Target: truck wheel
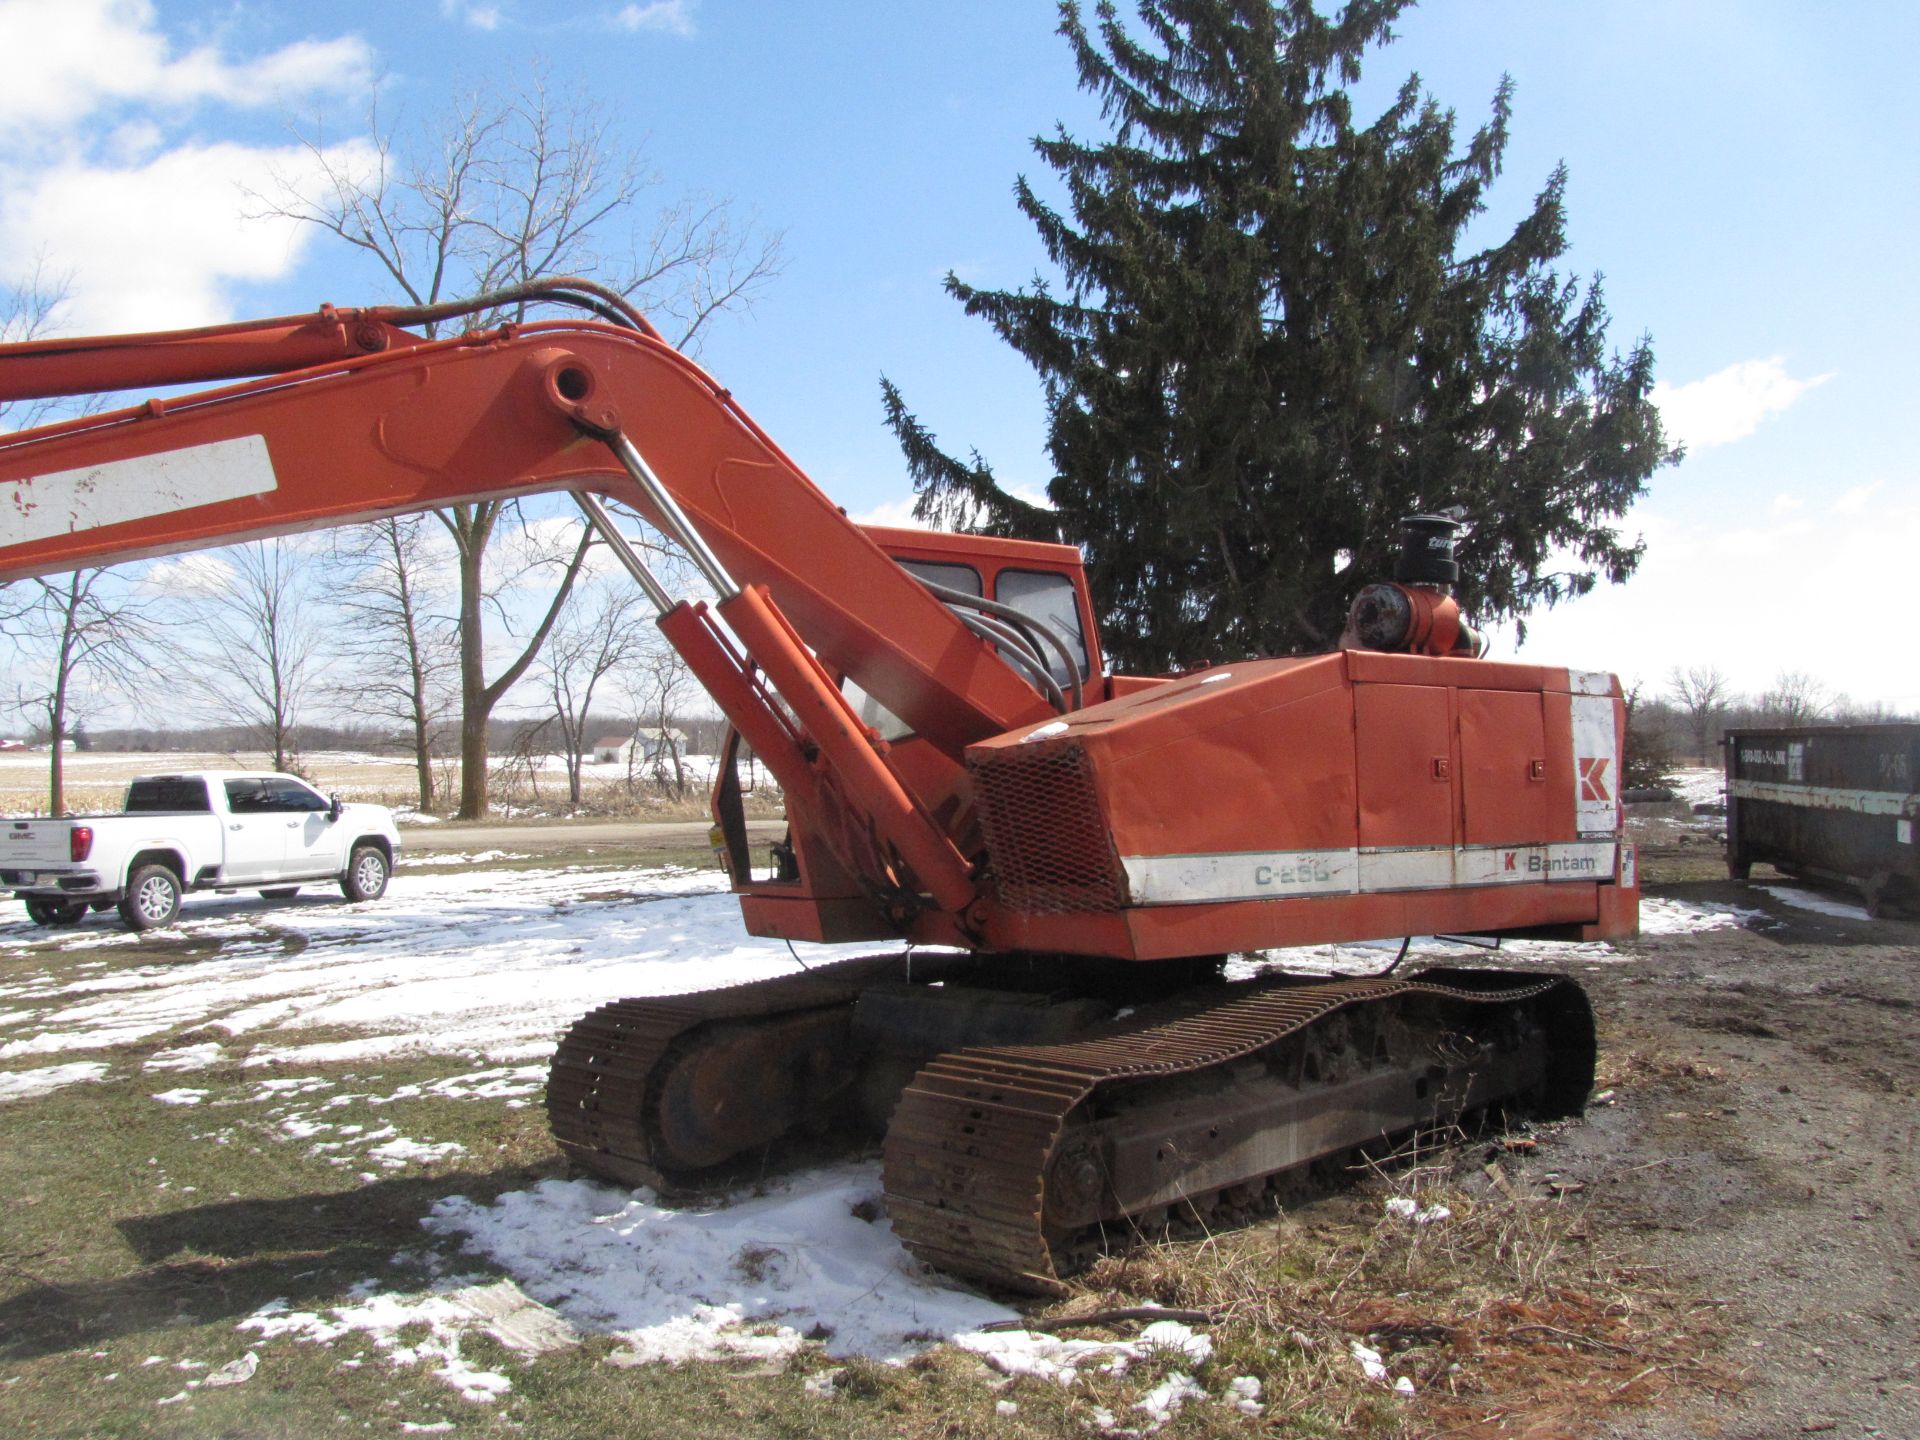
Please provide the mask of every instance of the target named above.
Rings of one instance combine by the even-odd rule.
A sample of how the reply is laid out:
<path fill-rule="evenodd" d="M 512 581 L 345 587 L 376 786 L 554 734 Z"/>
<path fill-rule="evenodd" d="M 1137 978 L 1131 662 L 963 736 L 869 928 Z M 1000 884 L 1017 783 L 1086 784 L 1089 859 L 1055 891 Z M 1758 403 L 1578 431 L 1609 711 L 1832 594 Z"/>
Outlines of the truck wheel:
<path fill-rule="evenodd" d="M 45 898 L 30 898 L 25 901 L 28 916 L 37 924 L 47 927 L 66 927 L 79 923 L 89 911 L 88 902 Z"/>
<path fill-rule="evenodd" d="M 285 886 L 262 889 L 257 893 L 264 898 L 275 900 L 282 900 L 292 898 L 298 894 L 300 886 Z"/>
<path fill-rule="evenodd" d="M 117 906 L 125 926 L 137 932 L 169 924 L 177 915 L 181 904 L 182 894 L 180 880 L 169 868 L 160 864 L 148 864 L 137 867 L 129 877 L 124 895 Z"/>
<path fill-rule="evenodd" d="M 353 847 L 340 883 L 343 894 L 350 901 L 367 901 L 377 899 L 384 893 L 389 877 L 389 864 L 383 851 L 375 845 L 363 844 Z"/>

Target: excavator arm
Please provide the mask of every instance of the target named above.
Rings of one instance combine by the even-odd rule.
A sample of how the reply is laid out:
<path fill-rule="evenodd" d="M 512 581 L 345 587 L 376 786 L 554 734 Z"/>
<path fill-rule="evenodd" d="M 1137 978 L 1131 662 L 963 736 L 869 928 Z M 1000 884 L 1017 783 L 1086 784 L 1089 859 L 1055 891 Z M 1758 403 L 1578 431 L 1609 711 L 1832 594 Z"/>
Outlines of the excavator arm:
<path fill-rule="evenodd" d="M 459 502 L 559 491 L 623 501 L 687 549 L 714 587 L 723 631 L 702 606 L 679 604 L 653 586 L 664 630 L 786 788 L 836 813 L 820 825 L 839 870 L 900 902 L 924 891 L 949 916 L 966 911 L 974 893 L 967 860 L 887 763 L 887 749 L 842 699 L 839 677 L 850 677 L 956 768 L 967 745 L 1055 713 L 1036 686 L 855 526 L 699 367 L 640 325 L 591 320 L 510 325 L 431 342 L 392 323 L 422 312 L 329 312 L 182 334 L 32 344 L 0 351 L 0 400 L 76 392 L 87 373 L 114 387 L 226 376 L 243 367 L 271 370 L 264 378 L 0 437 L 0 579 L 308 530 Z"/>

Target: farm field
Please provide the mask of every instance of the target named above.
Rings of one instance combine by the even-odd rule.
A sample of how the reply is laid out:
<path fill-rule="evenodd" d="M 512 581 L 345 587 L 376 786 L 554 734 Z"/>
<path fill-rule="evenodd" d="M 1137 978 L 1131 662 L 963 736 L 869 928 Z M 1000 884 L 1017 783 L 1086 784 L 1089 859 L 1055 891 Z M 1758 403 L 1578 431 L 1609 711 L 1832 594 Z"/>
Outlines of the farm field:
<path fill-rule="evenodd" d="M 675 1212 L 648 1194 L 569 1177 L 546 1135 L 539 1098 L 555 1034 L 596 1003 L 791 973 L 787 947 L 746 937 L 717 874 L 598 850 L 435 849 L 407 856 L 385 901 L 202 899 L 176 927 L 137 938 L 98 916 L 74 932 L 36 930 L 12 902 L 0 911 L 0 1434 L 627 1434 L 640 1414 L 656 1435 L 1473 1434 L 1920 1434 L 1910 1305 L 1918 1243 L 1911 1216 L 1920 926 L 1868 919 L 1841 897 L 1705 879 L 1712 828 L 1661 816 L 1640 826 L 1651 883 L 1643 939 L 1629 945 L 1510 944 L 1499 963 L 1570 969 L 1592 990 L 1602 1022 L 1602 1094 L 1586 1120 L 1501 1143 L 1486 1140 L 1360 1183 L 1249 1230 L 1152 1247 L 1102 1264 L 1066 1301 L 1046 1307 L 966 1290 L 913 1264 L 878 1211 L 878 1160 L 861 1154 Z M 1264 957 L 1323 972 L 1378 969 L 1393 948 L 1339 945 Z M 1184 1314 L 1071 1327 L 1060 1316 L 1155 1305 Z M 1461 949 L 1423 941 L 1418 954 L 1458 959 Z"/>
<path fill-rule="evenodd" d="M 271 757 L 255 753 L 173 751 L 147 752 L 90 751 L 65 755 L 66 808 L 77 815 L 117 810 L 129 780 L 137 775 L 205 770 L 272 770 Z M 350 751 L 318 751 L 300 756 L 300 773 L 318 788 L 348 800 L 386 804 L 401 813 L 402 823 L 414 823 L 418 793 L 415 769 L 406 757 Z M 625 764 L 585 764 L 581 813 L 691 818 L 705 814 L 705 793 L 714 765 L 713 757 L 689 755 L 683 760 L 691 789 L 687 798 L 664 797 L 651 784 L 631 794 Z M 524 768 L 495 774 L 496 807 L 507 817 L 543 818 L 568 816 L 566 772 L 560 756 L 545 756 L 531 778 Z M 0 752 L 0 817 L 45 814 L 49 756 L 37 751 Z"/>

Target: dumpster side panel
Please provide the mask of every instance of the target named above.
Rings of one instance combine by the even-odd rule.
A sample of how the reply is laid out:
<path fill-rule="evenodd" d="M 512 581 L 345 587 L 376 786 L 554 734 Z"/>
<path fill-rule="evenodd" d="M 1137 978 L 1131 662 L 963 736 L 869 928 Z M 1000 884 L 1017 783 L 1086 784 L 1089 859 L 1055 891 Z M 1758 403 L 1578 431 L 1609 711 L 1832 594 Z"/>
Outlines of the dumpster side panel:
<path fill-rule="evenodd" d="M 1763 862 L 1800 874 L 1837 881 L 1860 889 L 1872 903 L 1888 898 L 1908 905 L 1920 900 L 1920 849 L 1915 832 L 1920 813 L 1915 777 L 1920 776 L 1920 724 L 1789 727 L 1730 731 L 1726 740 L 1729 872 L 1743 878 L 1751 864 Z"/>

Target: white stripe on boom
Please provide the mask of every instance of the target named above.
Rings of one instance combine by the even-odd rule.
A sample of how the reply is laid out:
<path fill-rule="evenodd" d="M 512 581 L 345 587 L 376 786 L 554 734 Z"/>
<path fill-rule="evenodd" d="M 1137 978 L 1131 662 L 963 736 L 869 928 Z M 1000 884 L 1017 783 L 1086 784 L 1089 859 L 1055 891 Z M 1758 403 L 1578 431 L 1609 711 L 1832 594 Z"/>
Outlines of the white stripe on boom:
<path fill-rule="evenodd" d="M 0 485 L 0 552 L 14 546 L 271 492 L 278 486 L 263 436 L 255 434 L 72 470 L 47 473 Z"/>

